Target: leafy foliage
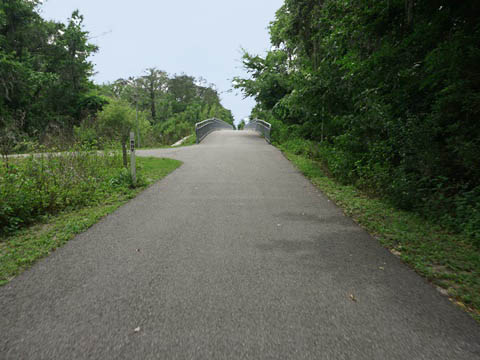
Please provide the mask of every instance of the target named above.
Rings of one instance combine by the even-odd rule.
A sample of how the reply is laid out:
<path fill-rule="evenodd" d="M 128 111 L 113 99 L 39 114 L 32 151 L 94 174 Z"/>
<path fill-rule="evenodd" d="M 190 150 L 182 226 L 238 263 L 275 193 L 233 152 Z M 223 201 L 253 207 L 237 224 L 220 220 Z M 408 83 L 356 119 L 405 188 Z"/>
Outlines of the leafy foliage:
<path fill-rule="evenodd" d="M 31 265 L 38 259 L 48 255 L 57 248 L 61 246 L 76 235 L 84 231 L 97 222 L 104 216 L 110 213 L 151 184 L 162 178 L 182 164 L 178 160 L 159 158 L 137 158 L 137 168 L 140 175 L 135 188 L 129 186 L 130 182 L 129 174 L 122 169 L 120 159 L 116 156 L 115 166 L 109 176 L 105 177 L 101 187 L 101 196 L 97 196 L 93 199 L 83 199 L 84 206 L 77 204 L 76 208 L 70 207 L 62 210 L 56 209 L 61 212 L 57 214 L 49 213 L 37 224 L 23 228 L 18 231 L 10 231 L 0 236 L 0 285 L 5 284 L 18 274 Z M 28 164 L 20 162 L 16 165 L 22 168 Z M 93 194 L 99 195 L 99 193 L 93 192 Z M 16 227 L 22 225 L 17 223 Z"/>
<path fill-rule="evenodd" d="M 193 132 L 195 123 L 211 117 L 220 118 L 229 123 L 233 124 L 233 114 L 221 105 L 220 98 L 213 84 L 207 84 L 204 79 L 198 79 L 184 74 L 178 75 L 169 75 L 165 72 L 154 68 L 150 68 L 145 71 L 145 75 L 138 77 L 131 77 L 127 79 L 120 79 L 110 84 L 102 85 L 102 93 L 109 98 L 118 99 L 128 104 L 146 119 L 149 125 L 143 127 L 144 131 L 141 131 L 142 145 L 151 146 L 157 144 L 170 145 Z"/>
<path fill-rule="evenodd" d="M 472 246 L 462 234 L 454 234 L 447 232 L 441 226 L 425 219 L 410 211 L 399 210 L 383 199 L 373 198 L 351 185 L 343 185 L 326 175 L 325 165 L 309 158 L 307 154 L 300 151 L 298 155 L 293 154 L 289 149 L 308 149 L 304 140 L 297 140 L 281 146 L 287 158 L 293 162 L 303 174 L 307 177 L 316 185 L 348 215 L 352 217 L 393 253 L 434 284 L 443 293 L 448 295 L 459 306 L 465 309 L 478 321 L 480 320 L 480 278 L 478 274 L 480 270 L 480 252 L 472 251 Z"/>
<path fill-rule="evenodd" d="M 131 184 L 129 172 L 122 167 L 118 153 L 108 153 L 102 156 L 95 151 L 87 151 L 87 149 L 76 149 L 76 151 L 17 159 L 13 159 L 8 167 L 0 165 L 0 233 L 9 233 L 31 223 L 48 214 L 55 214 L 61 211 L 76 209 L 93 204 L 102 199 L 111 187 L 127 187 Z"/>
<path fill-rule="evenodd" d="M 272 49 L 263 57 L 244 53 L 243 64 L 252 77 L 246 79 L 236 78 L 233 84 L 247 96 L 253 96 L 258 104 L 251 115 L 273 122 L 272 139 L 280 143 L 292 142 L 292 137 L 310 141 L 304 150 L 321 159 L 332 174 L 345 183 L 354 184 L 366 190 L 389 198 L 392 203 L 404 209 L 415 210 L 469 236 L 480 247 L 480 163 L 477 158 L 480 151 L 480 128 L 477 123 L 480 112 L 480 41 L 479 8 L 474 0 L 458 2 L 433 0 L 420 2 L 405 0 L 364 1 L 356 0 L 286 0 L 270 26 Z"/>
<path fill-rule="evenodd" d="M 243 130 L 245 128 L 245 124 L 246 125 L 244 120 L 242 119 L 238 125 L 237 126 L 237 130 Z"/>
<path fill-rule="evenodd" d="M 89 79 L 93 72 L 93 65 L 87 58 L 97 51 L 97 47 L 88 42 L 88 33 L 83 30 L 83 17 L 75 10 L 66 24 L 43 20 L 37 11 L 38 1 L 10 0 L 0 2 L 0 133 L 8 132 L 10 137 L 14 135 L 17 140 L 26 137 L 41 138 L 48 130 L 57 129 L 68 132 L 84 118 L 94 113 L 102 107 L 103 103 L 92 90 L 95 88 Z"/>
<path fill-rule="evenodd" d="M 83 27 L 83 16 L 75 10 L 66 23 L 43 20 L 38 11 L 41 0 L 10 0 L 0 2 L 0 149 L 3 156 L 23 148 L 22 144 L 34 142 L 66 149 L 77 140 L 90 145 L 100 146 L 116 137 L 110 138 L 107 133 L 98 130 L 104 126 L 97 123 L 97 117 L 107 103 L 119 100 L 138 110 L 139 120 L 132 129 L 139 133 L 142 145 L 167 144 L 191 133 L 194 123 L 206 119 L 211 114 L 233 123 L 232 113 L 221 105 L 219 96 L 213 85 L 185 74 L 170 76 L 164 71 L 149 67 L 141 77 L 118 80 L 112 84 L 97 86 L 90 80 L 94 70 L 89 57 L 99 50 L 96 45 L 89 43 L 89 34 Z M 122 120 L 118 120 L 119 131 L 124 133 Z"/>

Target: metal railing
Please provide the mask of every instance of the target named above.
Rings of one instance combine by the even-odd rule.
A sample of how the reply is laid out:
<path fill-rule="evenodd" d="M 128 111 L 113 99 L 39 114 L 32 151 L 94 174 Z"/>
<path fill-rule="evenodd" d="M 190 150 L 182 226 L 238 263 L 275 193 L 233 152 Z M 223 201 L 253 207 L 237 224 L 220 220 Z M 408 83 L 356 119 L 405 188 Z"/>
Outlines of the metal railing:
<path fill-rule="evenodd" d="M 248 124 L 246 124 L 244 129 L 249 130 L 254 130 L 258 132 L 263 135 L 267 142 L 270 143 L 271 141 L 270 135 L 271 131 L 271 124 L 265 121 L 258 119 L 252 119 L 254 120 L 250 120 Z"/>
<path fill-rule="evenodd" d="M 219 119 L 213 118 L 212 119 L 208 119 L 195 124 L 196 140 L 197 144 L 201 142 L 207 135 L 213 131 L 217 130 L 226 129 L 233 130 L 233 126 Z"/>

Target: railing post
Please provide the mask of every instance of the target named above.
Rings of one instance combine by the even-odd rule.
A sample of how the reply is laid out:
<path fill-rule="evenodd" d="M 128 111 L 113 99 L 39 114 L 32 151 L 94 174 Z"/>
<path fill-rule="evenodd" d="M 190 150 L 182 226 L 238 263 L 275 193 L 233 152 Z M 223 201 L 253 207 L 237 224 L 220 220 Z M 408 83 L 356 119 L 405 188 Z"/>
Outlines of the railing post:
<path fill-rule="evenodd" d="M 195 124 L 196 138 L 196 140 L 197 144 L 201 142 L 204 137 L 206 136 L 211 132 L 215 130 L 222 129 L 233 129 L 233 126 L 227 123 L 222 120 L 214 118 L 210 119 L 208 119 Z"/>
<path fill-rule="evenodd" d="M 254 118 L 256 119 L 250 121 L 246 126 L 245 128 L 254 130 L 259 133 L 263 135 L 265 139 L 268 143 L 271 143 L 271 124 L 265 121 Z"/>

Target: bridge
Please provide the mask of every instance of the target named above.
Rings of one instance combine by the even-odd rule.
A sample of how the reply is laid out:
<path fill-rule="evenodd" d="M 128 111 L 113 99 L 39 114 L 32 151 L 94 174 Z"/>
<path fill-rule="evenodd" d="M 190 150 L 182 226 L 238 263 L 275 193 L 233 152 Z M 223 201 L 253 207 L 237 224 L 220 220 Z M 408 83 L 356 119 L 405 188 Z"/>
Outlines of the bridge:
<path fill-rule="evenodd" d="M 177 158 L 185 162 L 179 169 L 24 273 L 0 290 L 0 329 L 9 329 L 0 336 L 0 354 L 7 359 L 291 359 L 479 359 L 479 328 L 469 316 L 453 306 L 428 283 L 403 264 L 343 213 L 294 168 L 279 151 L 254 131 L 212 131 L 197 145 L 177 148 L 139 151 L 139 155 Z"/>

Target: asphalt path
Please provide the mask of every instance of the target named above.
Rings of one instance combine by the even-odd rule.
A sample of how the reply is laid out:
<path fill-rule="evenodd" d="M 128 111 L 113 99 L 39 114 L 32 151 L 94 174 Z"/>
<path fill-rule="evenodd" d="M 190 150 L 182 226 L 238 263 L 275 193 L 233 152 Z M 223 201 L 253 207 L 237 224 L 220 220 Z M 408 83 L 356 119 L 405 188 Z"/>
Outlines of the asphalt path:
<path fill-rule="evenodd" d="M 170 157 L 184 161 L 182 167 L 131 201 L 0 289 L 0 359 L 469 359 L 480 359 L 480 326 L 377 242 L 338 209 L 290 164 L 279 151 L 252 132 L 219 131 L 211 134 L 199 145 L 171 149 L 140 151 L 140 155 Z"/>

